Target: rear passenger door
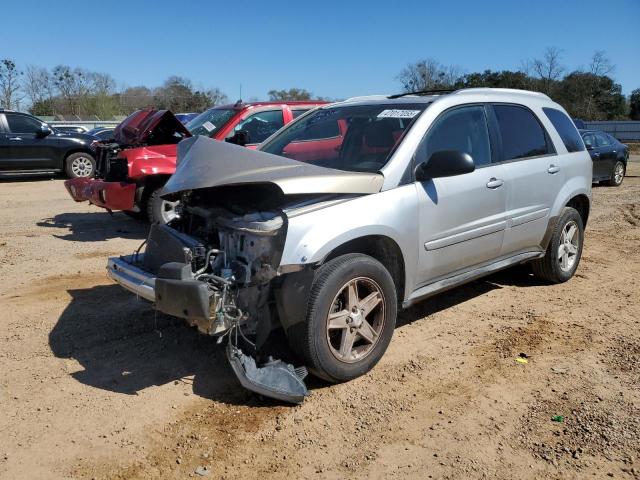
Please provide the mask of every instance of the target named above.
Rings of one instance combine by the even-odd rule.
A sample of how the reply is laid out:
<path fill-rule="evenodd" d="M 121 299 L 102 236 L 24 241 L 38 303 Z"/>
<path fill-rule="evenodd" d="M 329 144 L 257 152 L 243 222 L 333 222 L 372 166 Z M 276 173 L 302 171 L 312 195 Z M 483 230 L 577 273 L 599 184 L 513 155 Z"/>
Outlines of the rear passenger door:
<path fill-rule="evenodd" d="M 435 151 L 458 150 L 472 155 L 476 170 L 466 174 L 415 182 L 419 205 L 419 240 L 418 287 L 452 276 L 493 260 L 500 255 L 506 222 L 506 189 L 503 166 L 492 163 L 492 143 L 488 128 L 486 111 L 484 105 L 467 105 L 447 110 L 440 115 L 429 129 L 416 152 L 416 159 L 428 159 Z"/>
<path fill-rule="evenodd" d="M 540 120 L 534 112 L 525 106 L 513 104 L 492 104 L 492 124 L 497 136 L 500 161 L 504 168 L 507 191 L 507 214 L 508 222 L 505 232 L 501 256 L 510 256 L 522 252 L 534 250 L 541 242 L 546 230 L 552 205 L 564 182 L 565 175 L 560 166 L 556 152 L 551 140 Z"/>

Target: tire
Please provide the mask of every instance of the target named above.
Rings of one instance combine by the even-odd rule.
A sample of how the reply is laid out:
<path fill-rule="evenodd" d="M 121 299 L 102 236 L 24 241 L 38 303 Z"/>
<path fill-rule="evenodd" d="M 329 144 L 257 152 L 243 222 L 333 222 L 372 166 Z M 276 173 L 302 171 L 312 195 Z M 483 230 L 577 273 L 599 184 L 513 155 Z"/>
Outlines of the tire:
<path fill-rule="evenodd" d="M 174 211 L 179 202 L 170 202 L 165 200 L 160 197 L 160 193 L 164 185 L 157 186 L 148 194 L 146 202 L 146 212 L 150 223 L 154 223 L 165 224 L 178 217 L 178 214 Z"/>
<path fill-rule="evenodd" d="M 612 170 L 610 179 L 607 181 L 607 185 L 619 187 L 623 182 L 626 171 L 626 167 L 622 161 L 618 160 L 614 165 Z"/>
<path fill-rule="evenodd" d="M 395 328 L 397 309 L 397 297 L 394 282 L 388 271 L 381 263 L 369 256 L 360 254 L 346 254 L 329 261 L 316 271 L 310 291 L 306 319 L 290 328 L 287 333 L 291 347 L 304 361 L 306 365 L 316 376 L 334 383 L 347 381 L 363 375 L 376 365 L 387 349 Z M 349 307 L 355 305 L 369 309 L 363 314 L 364 310 L 359 310 L 356 316 Z M 349 302 L 349 292 L 357 292 L 358 302 Z M 331 321 L 334 328 L 329 328 L 329 312 L 335 311 Z M 370 300 L 368 306 L 361 301 L 365 299 Z"/>
<path fill-rule="evenodd" d="M 86 178 L 95 176 L 96 164 L 95 160 L 91 154 L 83 152 L 77 152 L 66 157 L 65 162 L 65 169 L 66 173 L 69 178 L 80 178 L 78 177 Z"/>
<path fill-rule="evenodd" d="M 560 283 L 565 282 L 573 276 L 579 264 L 581 256 L 584 238 L 584 228 L 582 219 L 577 211 L 571 207 L 564 207 L 555 227 L 544 257 L 533 261 L 531 265 L 534 273 L 537 277 L 552 283 Z M 571 227 L 575 227 L 575 232 L 571 236 Z"/>

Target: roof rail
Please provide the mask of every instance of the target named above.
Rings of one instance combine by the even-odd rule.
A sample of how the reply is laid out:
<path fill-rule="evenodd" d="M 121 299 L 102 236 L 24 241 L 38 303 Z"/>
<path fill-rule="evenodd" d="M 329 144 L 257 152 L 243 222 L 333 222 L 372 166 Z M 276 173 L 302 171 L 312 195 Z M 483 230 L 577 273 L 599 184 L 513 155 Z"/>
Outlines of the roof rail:
<path fill-rule="evenodd" d="M 400 98 L 405 96 L 416 95 L 422 96 L 433 95 L 445 94 L 452 93 L 457 91 L 457 89 L 432 89 L 428 90 L 423 90 L 410 92 L 406 92 L 397 94 L 390 95 L 386 98 L 395 99 Z"/>
<path fill-rule="evenodd" d="M 454 92 L 455 94 L 476 93 L 490 93 L 497 94 L 522 95 L 538 97 L 547 99 L 552 100 L 546 94 L 539 92 L 519 89 L 501 88 L 475 87 L 471 88 L 467 88 L 458 90 Z"/>
<path fill-rule="evenodd" d="M 389 98 L 385 95 L 366 95 L 364 96 L 359 96 L 347 98 L 344 102 L 360 101 L 367 100 L 377 100 Z"/>

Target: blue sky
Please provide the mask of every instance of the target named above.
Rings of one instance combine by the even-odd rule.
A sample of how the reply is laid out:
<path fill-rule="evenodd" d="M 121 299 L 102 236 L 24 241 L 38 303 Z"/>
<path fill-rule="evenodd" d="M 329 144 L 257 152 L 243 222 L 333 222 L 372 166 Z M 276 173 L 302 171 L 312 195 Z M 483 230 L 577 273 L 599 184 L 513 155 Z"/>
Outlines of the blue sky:
<path fill-rule="evenodd" d="M 467 72 L 489 69 L 517 69 L 522 60 L 540 56 L 547 45 L 561 48 L 563 63 L 571 70 L 587 65 L 594 50 L 604 50 L 617 68 L 613 75 L 626 94 L 640 86 L 640 0 L 539 0 L 375 1 L 244 1 L 240 2 L 144 0 L 65 1 L 30 1 L 0 0 L 2 15 L 0 58 L 11 57 L 21 66 L 32 64 L 48 67 L 62 64 L 110 73 L 120 85 L 158 85 L 171 74 L 189 77 L 197 87 L 219 87 L 234 100 L 242 82 L 244 98 L 265 98 L 267 90 L 294 87 L 305 88 L 318 95 L 339 98 L 365 94 L 400 91 L 396 76 L 407 63 L 431 56 L 443 64 L 457 64 Z"/>

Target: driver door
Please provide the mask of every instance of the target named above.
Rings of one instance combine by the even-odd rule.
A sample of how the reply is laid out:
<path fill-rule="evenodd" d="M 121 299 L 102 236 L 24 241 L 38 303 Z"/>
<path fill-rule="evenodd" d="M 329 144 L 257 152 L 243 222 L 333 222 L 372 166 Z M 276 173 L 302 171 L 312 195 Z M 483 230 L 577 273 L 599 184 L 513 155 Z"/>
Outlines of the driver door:
<path fill-rule="evenodd" d="M 443 113 L 434 123 L 425 136 L 416 153 L 417 160 L 428 159 L 435 151 L 454 150 L 466 152 L 472 156 L 476 168 L 473 172 L 450 177 L 438 178 L 416 183 L 419 206 L 419 245 L 418 286 L 422 286 L 470 269 L 480 264 L 489 262 L 499 256 L 507 223 L 505 174 L 502 165 L 492 164 L 492 150 L 486 112 L 484 105 L 470 105 L 451 109 Z"/>

